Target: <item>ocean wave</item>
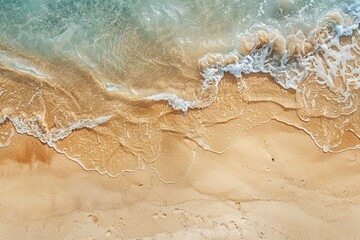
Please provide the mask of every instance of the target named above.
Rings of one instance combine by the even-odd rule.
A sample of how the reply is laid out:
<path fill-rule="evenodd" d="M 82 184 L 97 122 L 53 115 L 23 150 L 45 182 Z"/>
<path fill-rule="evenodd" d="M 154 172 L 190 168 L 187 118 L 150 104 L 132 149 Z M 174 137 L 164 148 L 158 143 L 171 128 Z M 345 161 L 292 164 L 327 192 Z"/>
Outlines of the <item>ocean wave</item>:
<path fill-rule="evenodd" d="M 289 35 L 268 23 L 256 24 L 233 39 L 233 51 L 228 51 L 229 45 L 216 47 L 222 49 L 195 59 L 196 54 L 179 49 L 166 42 L 166 37 L 152 47 L 131 30 L 126 41 L 112 42 L 110 49 L 102 50 L 112 53 L 110 57 L 100 50 L 97 57 L 91 58 L 92 54 L 70 51 L 72 41 L 58 47 L 62 55 L 49 57 L 27 51 L 1 39 L 0 66 L 0 124 L 10 120 L 17 133 L 31 135 L 78 162 L 81 166 L 114 176 L 122 172 L 142 168 L 142 163 L 153 164 L 162 154 L 167 156 L 166 147 L 170 138 L 187 143 L 178 148 L 193 154 L 194 148 L 199 147 L 219 154 L 230 147 L 237 134 L 270 121 L 278 121 L 306 132 L 322 150 L 335 152 L 359 148 L 360 130 L 359 98 L 360 80 L 360 39 L 358 30 L 360 22 L 360 3 L 351 3 L 332 9 L 309 29 L 300 28 Z M 74 37 L 77 29 L 72 28 L 73 32 L 62 31 L 60 35 Z M 214 140 L 221 137 L 225 138 L 221 146 L 213 144 Z M 123 57 L 121 64 L 117 65 L 118 53 Z M 173 19 L 179 19 L 172 11 Z M 7 147 L 10 142 L 6 142 L 2 147 Z M 63 51 L 64 45 L 69 51 Z"/>
<path fill-rule="evenodd" d="M 306 92 L 306 86 L 302 89 L 298 89 L 300 84 L 314 83 L 327 88 L 338 97 L 334 100 L 338 103 L 347 103 L 346 108 L 356 110 L 357 105 L 353 104 L 354 92 L 360 88 L 360 78 L 358 68 L 359 45 L 357 40 L 360 17 L 360 4 L 352 4 L 344 11 L 333 11 L 321 19 L 315 29 L 306 35 L 300 30 L 286 39 L 275 30 L 260 30 L 250 35 L 241 36 L 239 47 L 230 53 L 226 54 L 216 53 L 209 53 L 199 60 L 199 67 L 202 72 L 203 80 L 203 91 L 207 90 L 210 85 L 218 86 L 225 73 L 229 73 L 239 79 L 243 74 L 260 73 L 267 73 L 280 85 L 285 89 L 292 89 Z M 311 107 L 315 108 L 315 99 L 311 99 Z M 340 40 L 344 37 L 352 37 L 348 40 Z M 338 113 L 332 116 L 330 112 L 328 117 L 337 117 Z M 190 108 L 196 108 L 197 104 L 193 104 Z"/>

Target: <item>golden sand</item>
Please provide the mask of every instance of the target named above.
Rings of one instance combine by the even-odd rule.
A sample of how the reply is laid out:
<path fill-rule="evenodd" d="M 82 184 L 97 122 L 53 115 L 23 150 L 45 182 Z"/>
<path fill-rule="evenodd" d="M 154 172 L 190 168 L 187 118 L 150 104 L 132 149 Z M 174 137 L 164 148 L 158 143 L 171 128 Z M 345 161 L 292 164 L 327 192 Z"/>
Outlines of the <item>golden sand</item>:
<path fill-rule="evenodd" d="M 311 138 L 300 130 L 273 120 L 266 124 L 262 124 L 234 136 L 231 146 L 227 147 L 222 138 L 215 140 L 219 146 L 225 146 L 224 153 L 212 152 L 199 147 L 191 141 L 183 140 L 176 142 L 179 137 L 173 132 L 167 133 L 163 145 L 167 147 L 161 154 L 165 157 L 158 159 L 153 165 L 145 165 L 144 169 L 114 178 L 94 172 L 84 171 L 75 163 L 42 144 L 32 137 L 16 134 L 10 147 L 0 149 L 1 162 L 0 169 L 1 188 L 0 209 L 1 215 L 0 230 L 2 239 L 198 239 L 355 239 L 359 234 L 359 169 L 359 149 L 336 154 L 323 152 L 315 146 Z M 188 154 L 189 149 L 194 149 L 194 155 Z"/>
<path fill-rule="evenodd" d="M 79 162 L 71 161 L 34 137 L 17 134 L 9 120 L 1 125 L 2 138 L 1 143 L 8 146 L 0 148 L 2 189 L 0 201 L 0 212 L 2 216 L 0 232 L 5 239 L 236 239 L 355 239 L 360 233 L 358 228 L 359 220 L 359 150 L 349 150 L 338 153 L 324 153 L 304 129 L 317 129 L 319 123 L 337 121 L 325 118 L 316 118 L 304 123 L 298 116 L 295 92 L 283 90 L 266 75 L 257 74 L 244 77 L 247 89 L 239 94 L 236 81 L 228 76 L 221 82 L 219 94 L 212 106 L 201 110 L 191 110 L 185 115 L 173 110 L 164 102 L 139 102 L 133 100 L 122 105 L 122 110 L 109 121 L 92 128 L 77 129 L 63 140 L 56 142 L 56 148 Z M 63 116 L 62 120 L 76 116 L 66 116 L 66 106 L 55 100 L 56 95 L 43 95 L 43 104 L 58 104 L 57 116 Z M 340 134 L 336 139 L 341 142 L 342 150 L 360 140 L 353 135 Z M 114 96 L 113 105 L 108 105 L 103 108 L 95 108 L 101 101 L 92 101 L 92 109 L 104 115 L 109 108 L 123 104 Z M 82 115 L 86 115 L 86 111 L 81 106 L 87 95 L 86 90 L 81 97 L 60 95 L 73 99 Z M 45 81 L 42 86 L 43 92 L 52 89 Z M 84 168 L 97 171 L 83 171 L 79 164 Z M 119 177 L 112 178 L 97 172 Z M 36 98 L 32 101 L 42 101 Z"/>

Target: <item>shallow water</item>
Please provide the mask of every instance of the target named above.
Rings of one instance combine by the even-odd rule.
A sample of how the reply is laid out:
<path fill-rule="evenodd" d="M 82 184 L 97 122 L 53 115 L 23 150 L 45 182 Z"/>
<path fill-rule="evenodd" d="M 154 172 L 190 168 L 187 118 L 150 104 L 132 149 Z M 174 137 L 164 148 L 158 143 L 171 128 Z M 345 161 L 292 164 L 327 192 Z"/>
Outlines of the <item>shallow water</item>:
<path fill-rule="evenodd" d="M 359 43 L 360 3 L 356 1 L 293 1 L 289 0 L 269 1 L 177 1 L 88 1 L 84 3 L 76 1 L 0 1 L 0 119 L 4 133 L 9 132 L 12 124 L 18 133 L 31 135 L 77 162 L 84 167 L 114 176 L 126 171 L 133 171 L 167 156 L 166 147 L 168 142 L 175 143 L 177 151 L 188 153 L 190 160 L 196 146 L 215 152 L 221 152 L 231 146 L 233 137 L 252 127 L 271 121 L 279 121 L 302 130 L 312 137 L 315 144 L 325 151 L 341 151 L 360 147 L 360 115 L 358 110 L 360 85 L 359 66 Z M 4 135 L 1 143 L 4 148 L 11 144 L 12 134 Z M 218 138 L 224 139 L 222 144 L 217 143 Z"/>

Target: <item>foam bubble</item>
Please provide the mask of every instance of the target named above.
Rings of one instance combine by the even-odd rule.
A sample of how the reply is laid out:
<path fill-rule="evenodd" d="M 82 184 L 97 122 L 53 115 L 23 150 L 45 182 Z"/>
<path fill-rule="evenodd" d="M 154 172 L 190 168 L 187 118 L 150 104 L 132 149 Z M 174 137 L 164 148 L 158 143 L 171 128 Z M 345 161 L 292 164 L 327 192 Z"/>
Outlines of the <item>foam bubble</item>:
<path fill-rule="evenodd" d="M 185 100 L 176 96 L 175 94 L 155 94 L 157 95 L 152 95 L 146 98 L 152 100 L 159 101 L 163 100 L 169 103 L 175 110 L 179 110 L 185 112 L 187 112 L 189 108 L 193 108 L 195 107 L 195 103 L 191 101 Z"/>
<path fill-rule="evenodd" d="M 343 96 L 346 100 L 351 96 L 353 91 L 359 88 L 359 74 L 357 69 L 348 63 L 352 61 L 357 61 L 357 56 L 359 47 L 354 36 L 350 44 L 342 45 L 340 42 L 340 37 L 356 34 L 360 16 L 358 10 L 358 5 L 351 5 L 348 10 L 351 14 L 352 21 L 345 23 L 344 18 L 350 17 L 340 10 L 331 12 L 321 19 L 316 28 L 308 34 L 306 34 L 299 30 L 296 34 L 289 35 L 286 40 L 279 33 L 269 33 L 264 30 L 260 30 L 249 36 L 240 37 L 238 50 L 226 55 L 220 54 L 208 54 L 199 60 L 200 69 L 204 78 L 204 88 L 208 87 L 210 82 L 214 82 L 216 87 L 226 71 L 238 78 L 241 78 L 242 74 L 259 73 L 258 72 L 270 74 L 275 80 L 279 84 L 284 88 L 297 90 L 299 85 L 306 81 L 310 82 L 315 81 L 319 84 L 327 87 L 333 92 L 338 93 L 339 97 Z M 228 55 L 232 56 L 231 61 L 224 61 Z"/>
<path fill-rule="evenodd" d="M 54 128 L 48 129 L 43 117 L 34 115 L 30 117 L 21 116 L 23 117 L 15 116 L 4 116 L 3 118 L 11 121 L 15 128 L 16 132 L 21 134 L 25 134 L 36 137 L 42 142 L 48 144 L 51 148 L 54 144 L 54 143 L 69 136 L 74 130 L 85 128 L 89 128 L 90 129 L 109 120 L 112 116 L 105 116 L 99 117 L 95 119 L 80 119 L 76 121 L 70 123 L 66 126 L 62 126 L 58 128 Z"/>

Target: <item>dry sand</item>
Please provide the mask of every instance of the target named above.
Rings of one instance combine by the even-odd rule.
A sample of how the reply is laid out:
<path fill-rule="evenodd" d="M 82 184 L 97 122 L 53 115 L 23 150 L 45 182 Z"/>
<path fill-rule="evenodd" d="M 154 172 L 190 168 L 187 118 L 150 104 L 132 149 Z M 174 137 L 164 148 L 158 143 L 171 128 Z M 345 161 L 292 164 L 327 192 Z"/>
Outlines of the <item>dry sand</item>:
<path fill-rule="evenodd" d="M 12 139 L 12 147 L 0 148 L 1 163 L 0 170 L 1 191 L 0 196 L 0 231 L 1 239 L 259 239 L 357 239 L 360 234 L 360 196 L 360 150 L 352 150 L 337 154 L 323 153 L 314 143 L 310 137 L 299 130 L 276 121 L 272 121 L 266 124 L 255 127 L 238 136 L 231 147 L 221 155 L 198 148 L 186 176 L 177 183 L 167 184 L 163 181 L 176 180 L 170 178 L 178 172 L 176 162 L 184 164 L 183 158 L 189 157 L 179 154 L 171 159 L 174 164 L 165 164 L 156 170 L 166 172 L 160 181 L 156 171 L 148 167 L 141 171 L 126 173 L 116 178 L 81 169 L 77 163 L 71 161 L 29 136 L 15 135 Z"/>

